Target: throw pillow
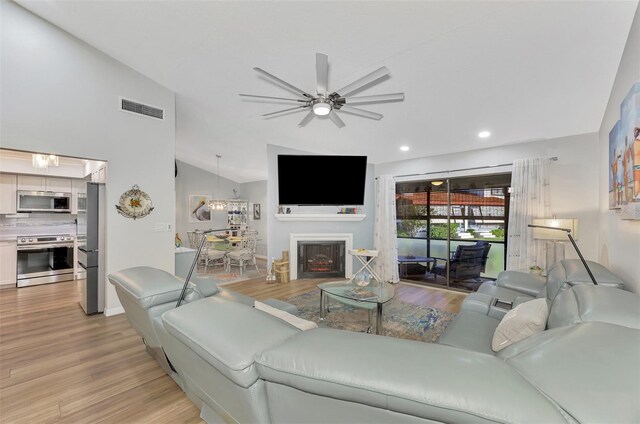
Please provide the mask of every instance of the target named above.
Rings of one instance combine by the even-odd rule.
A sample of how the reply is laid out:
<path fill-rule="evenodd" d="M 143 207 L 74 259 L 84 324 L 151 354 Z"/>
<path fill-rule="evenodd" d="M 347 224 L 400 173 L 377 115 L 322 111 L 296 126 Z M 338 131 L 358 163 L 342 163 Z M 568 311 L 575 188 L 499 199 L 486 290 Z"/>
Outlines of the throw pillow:
<path fill-rule="evenodd" d="M 507 313 L 505 315 L 496 329 L 492 341 L 492 347 L 493 351 L 497 352 L 514 343 L 529 337 L 545 330 L 548 314 L 548 307 L 546 299 L 542 298 L 522 303 Z"/>
<path fill-rule="evenodd" d="M 271 306 L 255 300 L 254 306 L 256 309 L 261 310 L 274 316 L 294 326 L 303 331 L 315 328 L 318 328 L 317 323 L 303 319 L 284 311 L 278 309 Z"/>

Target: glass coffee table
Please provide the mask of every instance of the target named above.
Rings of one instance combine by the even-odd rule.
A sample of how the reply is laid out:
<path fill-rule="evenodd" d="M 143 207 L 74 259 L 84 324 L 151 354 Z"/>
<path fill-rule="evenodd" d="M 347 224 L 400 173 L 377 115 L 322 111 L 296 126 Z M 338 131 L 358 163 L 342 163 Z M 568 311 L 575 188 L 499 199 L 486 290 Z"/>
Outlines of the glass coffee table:
<path fill-rule="evenodd" d="M 322 283 L 317 286 L 320 290 L 320 319 L 323 320 L 328 308 L 328 303 L 327 301 L 329 297 L 341 303 L 358 308 L 367 309 L 371 319 L 371 313 L 376 310 L 376 334 L 382 334 L 382 317 L 383 305 L 393 299 L 395 292 L 395 288 L 390 283 L 373 281 L 367 286 L 361 287 L 352 282 L 344 281 Z"/>

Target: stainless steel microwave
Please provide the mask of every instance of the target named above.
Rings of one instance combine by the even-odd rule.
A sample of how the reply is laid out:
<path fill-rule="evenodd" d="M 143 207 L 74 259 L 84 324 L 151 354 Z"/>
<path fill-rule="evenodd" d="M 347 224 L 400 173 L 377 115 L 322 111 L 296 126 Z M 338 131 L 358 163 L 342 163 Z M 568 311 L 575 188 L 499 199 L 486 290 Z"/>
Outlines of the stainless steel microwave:
<path fill-rule="evenodd" d="M 17 191 L 17 212 L 64 213 L 71 213 L 71 193 L 44 191 Z"/>

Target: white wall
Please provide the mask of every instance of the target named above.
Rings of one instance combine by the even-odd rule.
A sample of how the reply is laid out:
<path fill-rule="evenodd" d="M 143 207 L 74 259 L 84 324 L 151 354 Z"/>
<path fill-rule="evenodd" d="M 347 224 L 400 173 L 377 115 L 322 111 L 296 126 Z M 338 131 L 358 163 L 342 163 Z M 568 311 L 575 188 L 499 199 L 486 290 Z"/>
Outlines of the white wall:
<path fill-rule="evenodd" d="M 187 231 L 202 230 L 227 227 L 227 215 L 226 211 L 212 211 L 212 221 L 208 222 L 189 222 L 190 212 L 188 202 L 189 195 L 210 195 L 216 197 L 217 184 L 217 175 L 202 169 L 177 160 L 178 174 L 176 178 L 176 230 L 180 235 L 185 245 L 188 243 L 187 235 Z M 233 191 L 235 189 L 242 199 L 247 200 L 240 194 L 240 184 L 234 181 L 221 177 L 219 181 L 219 185 L 220 191 L 219 196 L 223 199 L 232 199 L 234 194 Z"/>
<path fill-rule="evenodd" d="M 268 257 L 280 258 L 282 250 L 289 250 L 290 233 L 353 233 L 353 248 L 373 248 L 373 228 L 375 208 L 374 177 L 374 165 L 368 165 L 367 170 L 364 205 L 361 211 L 368 216 L 361 222 L 286 222 L 278 221 L 275 217 L 278 205 L 278 186 L 277 155 L 282 154 L 313 154 L 313 153 L 296 150 L 274 145 L 268 145 L 267 149 L 268 171 L 268 193 L 267 208 L 262 210 L 263 217 L 267 217 L 269 239 L 268 240 Z M 327 206 L 323 207 L 315 206 L 298 206 L 291 208 L 293 213 L 337 213 L 338 207 Z M 354 259 L 354 273 L 358 268 Z M 342 172 L 339 170 L 333 170 L 329 172 Z M 296 253 L 290 251 L 290 255 Z"/>
<path fill-rule="evenodd" d="M 174 223 L 175 207 L 174 161 L 175 143 L 175 97 L 174 93 L 11 2 L 3 1 L 0 6 L 2 15 L 1 114 L 0 140 L 2 147 L 108 161 L 107 200 L 109 205 L 107 217 L 107 273 L 133 266 L 147 265 L 173 272 L 174 263 L 173 232 L 154 232 L 155 223 Z M 149 194 L 156 209 L 149 216 L 135 221 L 118 215 L 115 207 L 121 194 L 135 184 Z M 124 96 L 165 109 L 165 122 L 118 111 L 118 96 Z M 122 309 L 112 286 L 107 283 L 106 313 L 117 313 Z"/>
<path fill-rule="evenodd" d="M 459 153 L 414 159 L 377 165 L 376 175 L 390 174 L 395 175 L 442 171 L 510 163 L 514 160 L 528 157 L 557 156 L 558 162 L 551 162 L 550 170 L 551 202 L 552 213 L 559 218 L 578 218 L 580 227 L 578 245 L 585 258 L 592 260 L 598 260 L 598 173 L 597 169 L 598 157 L 598 134 L 592 133 L 547 140 L 516 144 Z M 428 179 L 441 177 L 503 172 L 511 170 L 511 166 L 464 172 L 430 175 Z M 577 258 L 577 254 L 567 242 L 565 249 L 567 258 Z"/>
<path fill-rule="evenodd" d="M 617 212 L 608 210 L 608 176 L 609 168 L 608 135 L 613 126 L 620 117 L 620 104 L 634 83 L 640 81 L 640 7 L 636 12 L 624 52 L 599 131 L 599 185 L 600 233 L 598 258 L 603 265 L 607 266 L 615 273 L 624 280 L 628 289 L 640 294 L 640 221 L 619 220 Z"/>

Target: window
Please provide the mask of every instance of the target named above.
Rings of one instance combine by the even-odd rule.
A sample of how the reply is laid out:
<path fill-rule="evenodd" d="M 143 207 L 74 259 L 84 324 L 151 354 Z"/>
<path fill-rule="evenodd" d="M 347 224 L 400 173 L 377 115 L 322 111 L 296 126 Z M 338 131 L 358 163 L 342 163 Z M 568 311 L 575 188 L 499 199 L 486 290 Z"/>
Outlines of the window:
<path fill-rule="evenodd" d="M 487 267 L 483 276 L 494 277 L 504 269 L 505 238 L 507 233 L 509 193 L 511 178 L 510 173 L 452 178 L 443 184 L 435 185 L 428 181 L 400 182 L 396 186 L 397 227 L 399 255 L 435 257 L 448 258 L 447 240 L 451 240 L 450 246 L 453 250 L 461 242 L 469 242 L 486 241 L 492 244 L 491 257 L 491 266 Z"/>

